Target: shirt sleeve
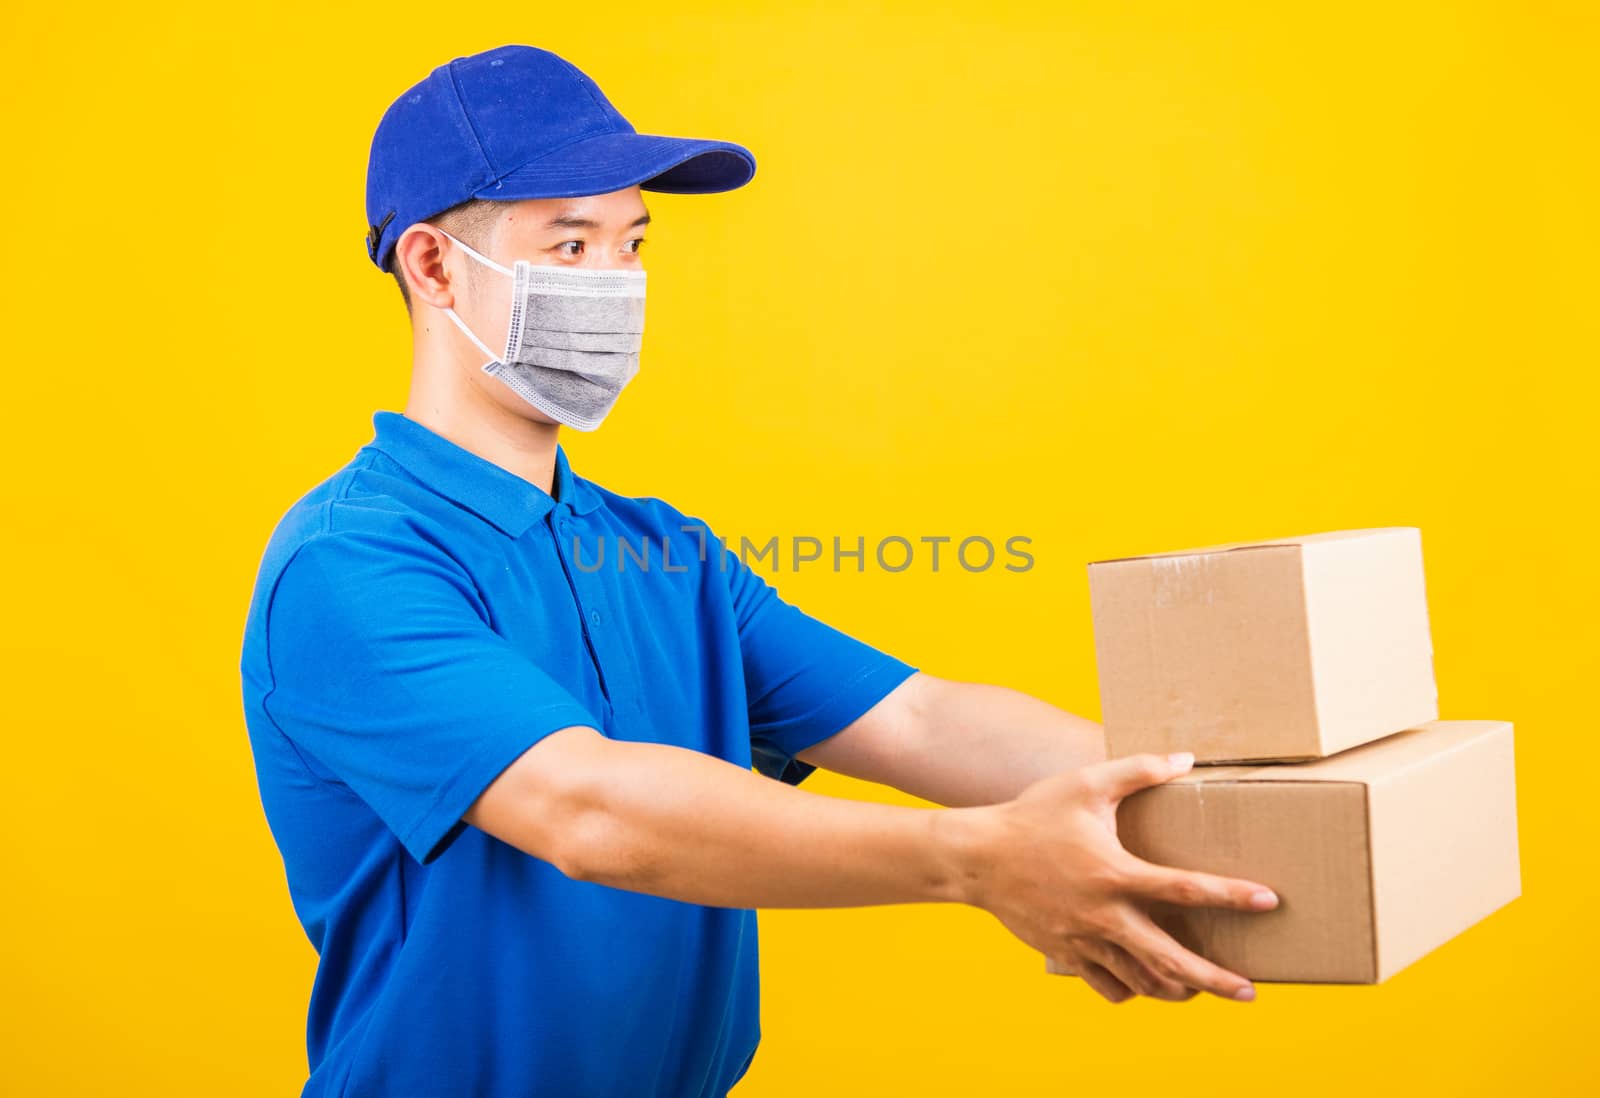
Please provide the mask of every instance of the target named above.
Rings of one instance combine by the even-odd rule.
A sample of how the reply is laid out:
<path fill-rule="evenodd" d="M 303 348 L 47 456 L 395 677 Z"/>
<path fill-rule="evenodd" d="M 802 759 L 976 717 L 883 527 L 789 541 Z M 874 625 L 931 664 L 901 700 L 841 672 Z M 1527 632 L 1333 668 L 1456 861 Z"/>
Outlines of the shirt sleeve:
<path fill-rule="evenodd" d="M 748 703 L 753 763 L 762 774 L 796 785 L 816 769 L 794 757 L 796 753 L 841 731 L 917 671 L 916 667 L 812 616 L 780 597 L 776 589 L 728 548 L 720 547 L 722 566 L 736 616 Z"/>
<path fill-rule="evenodd" d="M 371 533 L 320 534 L 298 548 L 280 575 L 267 610 L 266 649 L 272 682 L 263 704 L 280 731 L 303 754 L 311 756 L 370 806 L 418 861 L 426 863 L 439 856 L 465 827 L 460 817 L 503 770 L 544 735 L 569 726 L 602 727 L 571 694 L 491 628 L 470 576 L 447 555 L 426 545 Z"/>

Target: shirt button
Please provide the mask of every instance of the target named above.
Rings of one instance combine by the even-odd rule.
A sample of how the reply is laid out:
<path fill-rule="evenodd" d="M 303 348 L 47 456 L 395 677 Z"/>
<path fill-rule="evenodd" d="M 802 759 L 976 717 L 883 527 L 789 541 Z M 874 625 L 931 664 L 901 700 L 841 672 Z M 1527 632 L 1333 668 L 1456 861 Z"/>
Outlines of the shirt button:
<path fill-rule="evenodd" d="M 601 614 L 597 609 L 590 612 L 590 619 L 592 624 L 598 626 L 601 622 Z"/>

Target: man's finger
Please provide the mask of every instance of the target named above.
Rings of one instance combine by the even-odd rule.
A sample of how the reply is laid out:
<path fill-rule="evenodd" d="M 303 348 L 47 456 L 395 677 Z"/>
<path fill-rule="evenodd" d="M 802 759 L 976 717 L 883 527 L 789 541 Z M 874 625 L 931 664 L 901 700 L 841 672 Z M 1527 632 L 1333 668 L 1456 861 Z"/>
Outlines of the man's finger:
<path fill-rule="evenodd" d="M 1122 983 L 1140 995 L 1158 999 L 1180 999 L 1185 989 L 1182 984 L 1163 978 L 1146 966 L 1142 961 L 1114 942 L 1100 939 L 1080 941 L 1078 949 L 1106 969 Z"/>
<path fill-rule="evenodd" d="M 1248 979 L 1219 966 L 1185 948 L 1160 928 L 1143 912 L 1136 911 L 1110 936 L 1153 971 L 1169 979 L 1230 1000 L 1249 1001 L 1255 998 L 1254 986 Z"/>
<path fill-rule="evenodd" d="M 1278 897 L 1270 888 L 1256 882 L 1195 871 L 1182 870 L 1134 859 L 1134 865 L 1128 870 L 1128 890 L 1142 898 L 1183 906 L 1204 906 L 1256 912 L 1271 910 L 1278 905 Z"/>
<path fill-rule="evenodd" d="M 1107 971 L 1104 967 L 1087 960 L 1064 957 L 1047 956 L 1047 972 L 1081 978 L 1096 992 L 1113 1003 L 1119 1003 L 1137 994 Z"/>
<path fill-rule="evenodd" d="M 1120 1003 L 1134 997 L 1135 993 L 1103 967 L 1090 961 L 1081 964 L 1081 978 L 1096 992 L 1113 1004 Z"/>
<path fill-rule="evenodd" d="M 1161 999 L 1167 1002 L 1177 1002 L 1194 997 L 1194 989 L 1160 974 L 1113 941 L 1104 941 L 1101 946 L 1114 954 L 1121 954 L 1127 965 L 1132 965 L 1142 978 L 1141 992 L 1152 999 Z"/>
<path fill-rule="evenodd" d="M 1085 774 L 1103 794 L 1113 801 L 1117 801 L 1138 791 L 1164 782 L 1187 772 L 1193 766 L 1193 754 L 1186 752 L 1169 755 L 1146 753 L 1127 756 L 1092 765 Z"/>

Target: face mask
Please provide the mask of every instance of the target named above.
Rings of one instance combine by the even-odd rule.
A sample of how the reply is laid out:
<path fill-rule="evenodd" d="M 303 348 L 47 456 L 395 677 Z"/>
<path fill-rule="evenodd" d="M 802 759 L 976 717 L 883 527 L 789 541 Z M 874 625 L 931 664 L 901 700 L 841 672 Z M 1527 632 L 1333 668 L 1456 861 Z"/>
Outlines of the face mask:
<path fill-rule="evenodd" d="M 473 259 L 513 279 L 505 353 L 498 357 L 450 307 L 444 312 L 490 360 L 481 367 L 553 420 L 586 432 L 600 425 L 624 387 L 637 372 L 643 325 L 645 271 L 551 267 L 517 259 L 513 270 L 504 267 L 445 233 Z"/>

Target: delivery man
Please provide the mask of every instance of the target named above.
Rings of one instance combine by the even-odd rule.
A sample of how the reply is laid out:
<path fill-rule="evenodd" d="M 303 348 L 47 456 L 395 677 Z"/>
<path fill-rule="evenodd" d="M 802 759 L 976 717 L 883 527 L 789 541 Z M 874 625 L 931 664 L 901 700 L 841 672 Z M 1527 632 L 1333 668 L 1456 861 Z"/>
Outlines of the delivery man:
<path fill-rule="evenodd" d="M 753 156 L 737 143 L 638 134 L 583 72 L 548 50 L 509 45 L 442 65 L 392 103 L 374 134 L 367 183 L 369 259 L 400 282 L 413 330 L 412 384 L 404 412 L 376 411 L 373 439 L 287 511 L 266 546 L 242 644 L 243 698 L 261 796 L 299 919 L 320 957 L 307 1015 L 308 1096 L 722 1096 L 748 1070 L 759 1039 L 756 909 L 950 901 L 976 905 L 1107 998 L 1253 997 L 1251 983 L 1180 947 L 1144 913 L 1151 900 L 1265 911 L 1277 898 L 1261 884 L 1146 864 L 1115 839 L 1117 801 L 1187 770 L 1192 758 L 1145 755 L 1107 761 L 1100 726 L 1007 688 L 934 678 L 788 605 L 702 522 L 658 499 L 613 494 L 571 469 L 557 430 L 596 428 L 637 368 L 645 279 L 639 252 L 650 216 L 640 192 L 709 193 L 740 187 L 754 175 Z M 895 787 L 948 807 L 922 808 L 834 799 L 795 788 L 817 766 Z"/>

